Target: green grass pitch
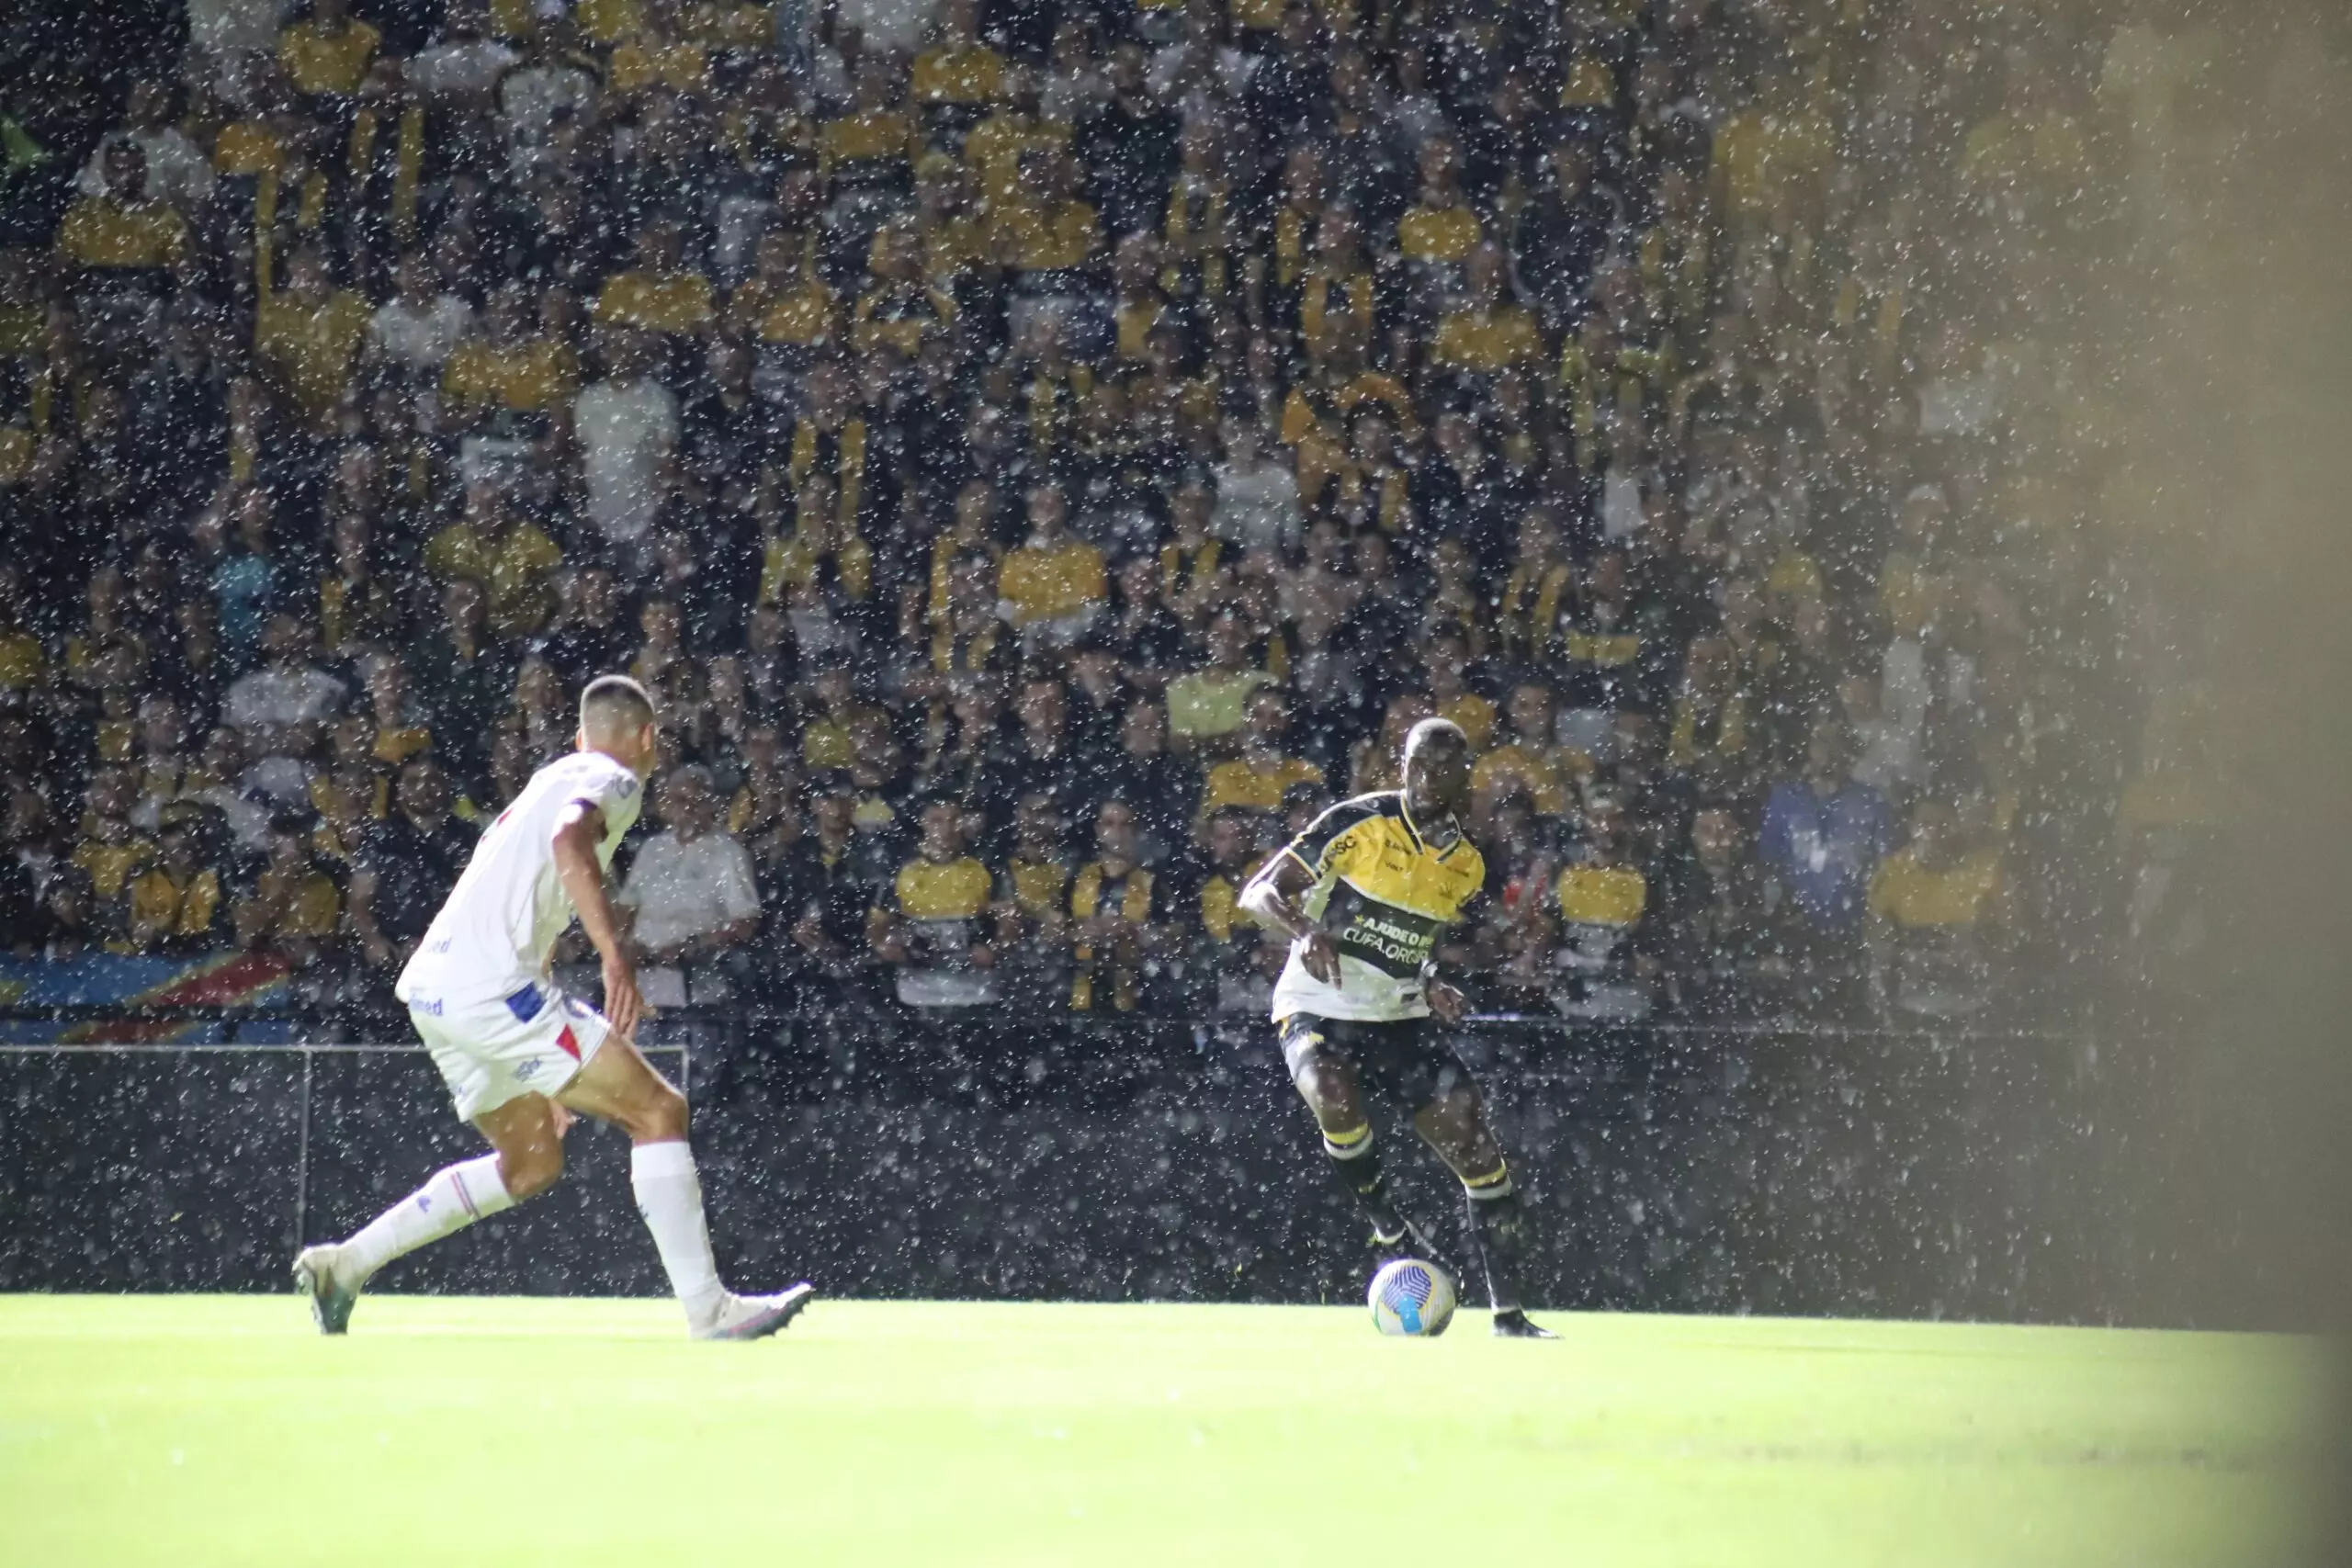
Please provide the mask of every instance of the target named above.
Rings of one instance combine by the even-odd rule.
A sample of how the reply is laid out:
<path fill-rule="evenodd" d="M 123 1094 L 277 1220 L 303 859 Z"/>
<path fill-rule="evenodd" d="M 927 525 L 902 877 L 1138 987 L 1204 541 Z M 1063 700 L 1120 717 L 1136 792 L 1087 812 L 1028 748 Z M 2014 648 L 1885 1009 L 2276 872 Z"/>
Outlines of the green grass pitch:
<path fill-rule="evenodd" d="M 1495 1342 L 1469 1311 L 1438 1341 L 1384 1341 L 1360 1309 L 819 1303 L 781 1339 L 750 1346 L 689 1344 L 667 1302 L 368 1297 L 345 1340 L 321 1340 L 293 1297 L 0 1297 L 0 1564 L 60 1565 L 614 1563 L 1233 1564 L 1413 1560 L 1527 1568 L 1573 1564 L 1839 1568 L 1844 1565 L 2256 1565 L 2292 1554 L 2325 1367 L 2316 1347 L 2287 1338 L 1955 1325 L 1553 1314 L 1562 1343 Z"/>

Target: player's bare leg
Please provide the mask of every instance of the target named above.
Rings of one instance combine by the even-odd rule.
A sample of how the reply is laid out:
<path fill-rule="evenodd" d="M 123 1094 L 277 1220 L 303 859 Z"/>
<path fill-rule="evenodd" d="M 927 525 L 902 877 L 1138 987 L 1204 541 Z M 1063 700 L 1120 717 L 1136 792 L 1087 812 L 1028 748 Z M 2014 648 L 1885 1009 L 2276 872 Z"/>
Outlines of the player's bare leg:
<path fill-rule="evenodd" d="M 1527 1219 L 1505 1159 L 1487 1125 L 1481 1099 L 1472 1085 L 1459 1079 L 1442 1085 L 1437 1096 L 1415 1113 L 1416 1131 L 1463 1183 L 1473 1232 L 1487 1280 L 1496 1333 L 1502 1337 L 1555 1337 L 1527 1319 L 1520 1286 L 1529 1241 Z"/>
<path fill-rule="evenodd" d="M 1365 1108 L 1356 1073 L 1349 1063 L 1320 1050 L 1295 1053 L 1297 1063 L 1292 1080 L 1316 1119 L 1322 1136 L 1322 1146 L 1335 1176 L 1354 1196 L 1372 1225 L 1374 1248 L 1386 1254 L 1408 1248 L 1426 1258 L 1435 1252 L 1425 1233 L 1396 1205 L 1387 1190 L 1374 1125 Z"/>
<path fill-rule="evenodd" d="M 612 1035 L 557 1097 L 563 1106 L 620 1127 L 632 1140 L 632 1185 L 639 1209 L 695 1337 L 734 1339 L 762 1338 L 785 1327 L 815 1292 L 805 1281 L 775 1296 L 738 1296 L 721 1287 L 709 1240 L 699 1179 L 687 1139 L 688 1111 L 684 1096 L 654 1070 L 628 1038 Z"/>
<path fill-rule="evenodd" d="M 526 1094 L 482 1113 L 473 1122 L 492 1145 L 493 1153 L 437 1170 L 424 1184 L 345 1242 L 304 1248 L 294 1266 L 298 1286 L 309 1296 L 321 1330 L 331 1335 L 345 1333 L 358 1293 L 376 1272 L 396 1258 L 547 1190 L 560 1179 L 564 1165 L 557 1109 L 544 1095 Z"/>

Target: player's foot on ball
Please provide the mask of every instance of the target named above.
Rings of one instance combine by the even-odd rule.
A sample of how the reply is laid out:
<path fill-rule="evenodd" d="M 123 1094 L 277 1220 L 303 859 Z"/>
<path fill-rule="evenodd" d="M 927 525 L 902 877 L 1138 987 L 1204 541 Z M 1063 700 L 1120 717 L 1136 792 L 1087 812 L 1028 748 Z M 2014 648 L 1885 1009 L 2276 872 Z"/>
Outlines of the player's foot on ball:
<path fill-rule="evenodd" d="M 1558 1334 L 1532 1323 L 1521 1308 L 1495 1313 L 1491 1330 L 1496 1337 L 1538 1339 L 1558 1339 Z"/>
<path fill-rule="evenodd" d="M 1440 1262 L 1436 1248 L 1425 1231 L 1408 1216 L 1398 1213 L 1394 1215 L 1394 1225 L 1375 1222 L 1371 1239 L 1373 1249 L 1383 1258 L 1417 1257 L 1426 1261 Z"/>
<path fill-rule="evenodd" d="M 345 1334 L 359 1292 L 356 1285 L 346 1286 L 340 1278 L 336 1266 L 340 1249 L 328 1245 L 304 1248 L 294 1262 L 293 1272 L 298 1290 L 308 1297 L 314 1320 L 322 1335 L 338 1336 Z"/>
<path fill-rule="evenodd" d="M 775 1295 L 726 1295 L 714 1317 L 707 1324 L 695 1326 L 694 1338 L 709 1340 L 752 1340 L 770 1337 L 786 1327 L 816 1294 L 813 1285 L 804 1281 Z"/>

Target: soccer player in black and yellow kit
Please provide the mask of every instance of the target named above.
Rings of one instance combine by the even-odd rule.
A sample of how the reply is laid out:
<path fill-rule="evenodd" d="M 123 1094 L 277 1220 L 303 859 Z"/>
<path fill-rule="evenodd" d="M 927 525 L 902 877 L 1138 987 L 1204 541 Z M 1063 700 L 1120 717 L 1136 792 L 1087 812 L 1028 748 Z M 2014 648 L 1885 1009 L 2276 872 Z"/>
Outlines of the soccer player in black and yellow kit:
<path fill-rule="evenodd" d="M 1522 1206 L 1468 1071 L 1430 1022 L 1455 1023 L 1468 1007 L 1461 991 L 1433 976 L 1438 939 L 1484 887 L 1485 862 L 1461 826 L 1470 797 L 1470 746 L 1461 728 L 1441 718 L 1414 726 L 1405 741 L 1402 789 L 1363 795 L 1330 807 L 1251 879 L 1239 902 L 1258 921 L 1291 938 L 1292 950 L 1273 993 L 1272 1015 L 1293 1080 L 1320 1125 L 1324 1151 L 1373 1222 L 1374 1246 L 1387 1252 L 1428 1242 L 1388 1196 L 1366 1100 L 1367 1088 L 1385 1090 L 1408 1111 L 1416 1130 L 1463 1182 L 1500 1337 L 1555 1337 L 1526 1318 L 1518 1279 L 1529 1239 Z"/>

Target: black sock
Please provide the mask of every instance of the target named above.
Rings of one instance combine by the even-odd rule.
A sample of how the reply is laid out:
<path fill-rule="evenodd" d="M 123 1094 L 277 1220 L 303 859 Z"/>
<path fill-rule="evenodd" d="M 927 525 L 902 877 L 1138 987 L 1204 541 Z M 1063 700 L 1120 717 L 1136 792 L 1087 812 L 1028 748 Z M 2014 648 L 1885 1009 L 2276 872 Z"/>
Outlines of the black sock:
<path fill-rule="evenodd" d="M 1471 1226 L 1487 1279 L 1491 1304 L 1498 1313 L 1520 1311 L 1523 1306 L 1522 1278 L 1530 1240 L 1527 1216 L 1506 1168 L 1498 1168 L 1491 1178 L 1464 1184 Z"/>
<path fill-rule="evenodd" d="M 1352 1134 L 1337 1137 L 1326 1133 L 1321 1142 L 1334 1176 L 1351 1191 L 1380 1236 L 1399 1237 L 1406 1227 L 1389 1197 L 1376 1140 L 1369 1122 Z"/>

